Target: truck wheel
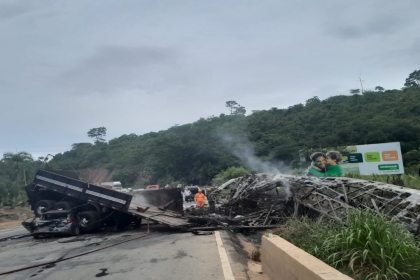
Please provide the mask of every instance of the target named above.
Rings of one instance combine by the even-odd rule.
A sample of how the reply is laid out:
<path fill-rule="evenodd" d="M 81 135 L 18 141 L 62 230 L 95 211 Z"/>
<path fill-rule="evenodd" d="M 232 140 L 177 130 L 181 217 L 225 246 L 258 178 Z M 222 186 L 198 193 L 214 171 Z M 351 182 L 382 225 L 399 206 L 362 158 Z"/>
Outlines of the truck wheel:
<path fill-rule="evenodd" d="M 73 235 L 76 236 L 80 235 L 80 230 L 79 226 L 75 226 L 72 232 Z"/>
<path fill-rule="evenodd" d="M 45 212 L 53 209 L 51 209 L 55 202 L 54 200 L 39 200 L 35 205 L 34 210 L 34 214 L 39 217 L 40 216 Z"/>
<path fill-rule="evenodd" d="M 62 201 L 64 202 L 60 202 L 56 204 L 55 203 L 54 210 L 69 210 L 75 207 L 73 203 L 71 202 L 66 202 Z"/>
<path fill-rule="evenodd" d="M 36 234 L 32 236 L 34 237 L 32 238 L 37 239 L 41 239 L 41 236 L 38 234 Z"/>
<path fill-rule="evenodd" d="M 99 223 L 96 221 L 100 221 L 100 217 L 98 213 L 94 211 L 88 211 L 84 212 L 78 213 L 80 230 L 83 232 L 89 232 L 93 231 L 99 227 Z"/>
<path fill-rule="evenodd" d="M 133 222 L 133 218 L 132 216 L 127 214 L 121 213 L 122 214 L 117 222 L 117 229 L 121 230 L 122 229 L 123 229 L 129 225 Z"/>

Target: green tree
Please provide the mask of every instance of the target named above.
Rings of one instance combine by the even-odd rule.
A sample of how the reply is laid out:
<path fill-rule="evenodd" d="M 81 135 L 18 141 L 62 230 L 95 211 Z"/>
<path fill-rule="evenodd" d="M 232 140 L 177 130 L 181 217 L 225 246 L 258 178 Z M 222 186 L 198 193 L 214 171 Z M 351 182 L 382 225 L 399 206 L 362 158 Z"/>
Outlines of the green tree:
<path fill-rule="evenodd" d="M 239 107 L 235 108 L 234 112 L 233 114 L 237 115 L 241 114 L 244 115 L 246 114 L 246 110 L 245 107 L 239 105 Z"/>
<path fill-rule="evenodd" d="M 403 158 L 404 164 L 413 164 L 417 165 L 420 161 L 420 149 L 416 149 L 418 150 L 412 150 L 403 155 Z"/>
<path fill-rule="evenodd" d="M 107 129 L 104 127 L 100 127 L 98 128 L 93 128 L 88 131 L 88 137 L 92 138 L 96 138 L 95 143 L 100 142 L 105 142 L 105 140 L 106 139 L 102 138 L 106 136 Z"/>
<path fill-rule="evenodd" d="M 2 161 L 9 162 L 13 162 L 15 166 L 14 169 L 15 177 L 14 179 L 18 181 L 22 178 L 26 184 L 27 179 L 26 172 L 26 167 L 28 164 L 33 162 L 33 159 L 31 154 L 27 152 L 23 151 L 17 153 L 13 153 L 9 152 L 3 154 L 3 158 Z"/>
<path fill-rule="evenodd" d="M 71 145 L 72 149 L 73 150 L 87 148 L 91 147 L 93 145 L 90 143 L 75 143 Z"/>
<path fill-rule="evenodd" d="M 3 161 L 13 161 L 17 163 L 27 161 L 32 161 L 33 159 L 31 154 L 27 152 L 23 151 L 20 152 L 16 153 L 14 153 L 8 152 L 3 154 Z"/>
<path fill-rule="evenodd" d="M 320 105 L 321 103 L 321 102 L 318 96 L 314 96 L 314 97 L 307 100 L 306 101 L 305 105 L 308 106 L 313 106 Z"/>
<path fill-rule="evenodd" d="M 220 172 L 213 178 L 212 183 L 215 187 L 221 185 L 231 179 L 232 179 L 252 174 L 253 173 L 249 170 L 242 167 L 230 167 Z"/>
<path fill-rule="evenodd" d="M 0 208 L 3 208 L 4 204 L 7 203 L 8 197 L 8 191 L 5 184 L 4 179 L 5 178 L 0 178 L 1 179 L 0 188 Z"/>
<path fill-rule="evenodd" d="M 360 93 L 360 89 L 351 89 L 350 92 L 351 94 L 356 95 Z"/>
<path fill-rule="evenodd" d="M 13 182 L 10 186 L 8 190 L 9 200 L 9 204 L 11 207 L 11 209 L 15 209 L 13 208 L 20 202 L 19 199 L 20 186 L 19 185 L 17 182 Z"/>
<path fill-rule="evenodd" d="M 419 87 L 420 85 L 420 70 L 415 70 L 414 72 L 410 73 L 408 78 L 407 78 L 405 83 L 404 86 L 409 87 Z"/>
<path fill-rule="evenodd" d="M 384 88 L 380 86 L 376 86 L 375 89 L 377 91 L 384 91 L 385 89 Z"/>
<path fill-rule="evenodd" d="M 227 101 L 225 104 L 226 107 L 230 110 L 230 114 L 232 115 L 238 107 L 239 106 L 241 106 L 235 101 Z"/>

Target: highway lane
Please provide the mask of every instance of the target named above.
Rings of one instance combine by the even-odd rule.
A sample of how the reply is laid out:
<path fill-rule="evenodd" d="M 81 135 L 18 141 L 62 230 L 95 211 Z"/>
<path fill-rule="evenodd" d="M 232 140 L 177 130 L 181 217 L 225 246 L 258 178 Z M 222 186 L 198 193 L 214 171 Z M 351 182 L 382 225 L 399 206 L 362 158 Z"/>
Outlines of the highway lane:
<path fill-rule="evenodd" d="M 23 234 L 27 234 L 28 232 L 23 226 L 19 226 L 17 227 L 9 228 L 0 230 L 0 239 L 6 238 L 10 236 L 18 235 Z"/>
<path fill-rule="evenodd" d="M 107 277 L 104 279 L 182 279 L 186 280 L 205 279 L 219 280 L 226 279 L 232 279 L 224 277 L 218 246 L 214 235 L 196 235 L 163 228 L 159 226 L 152 226 L 150 235 L 146 237 L 118 245 L 104 250 L 54 264 L 30 269 L 7 275 L 0 276 L 1 279 L 9 280 L 32 279 L 90 279 L 98 277 Z M 8 241 L 0 243 L 0 272 L 50 261 L 63 257 L 68 257 L 94 249 L 141 235 L 145 234 L 146 228 L 115 233 L 111 232 L 88 234 L 83 236 L 86 240 L 68 243 L 59 243 L 57 238 L 49 238 L 42 240 L 35 240 L 31 237 Z M 17 234 L 23 231 L 19 227 L 7 230 L 1 230 L 0 235 Z"/>

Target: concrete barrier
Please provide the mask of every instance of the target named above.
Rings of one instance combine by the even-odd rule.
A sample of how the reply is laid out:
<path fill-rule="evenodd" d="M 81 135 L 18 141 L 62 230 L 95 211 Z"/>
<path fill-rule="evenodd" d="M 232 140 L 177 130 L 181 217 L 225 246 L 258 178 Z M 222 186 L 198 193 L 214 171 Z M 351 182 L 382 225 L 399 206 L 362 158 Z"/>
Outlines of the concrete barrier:
<path fill-rule="evenodd" d="M 321 261 L 285 240 L 279 237 L 273 237 L 269 238 L 264 236 L 262 238 L 261 256 L 262 264 L 262 271 L 272 280 L 352 280 L 352 279 Z"/>

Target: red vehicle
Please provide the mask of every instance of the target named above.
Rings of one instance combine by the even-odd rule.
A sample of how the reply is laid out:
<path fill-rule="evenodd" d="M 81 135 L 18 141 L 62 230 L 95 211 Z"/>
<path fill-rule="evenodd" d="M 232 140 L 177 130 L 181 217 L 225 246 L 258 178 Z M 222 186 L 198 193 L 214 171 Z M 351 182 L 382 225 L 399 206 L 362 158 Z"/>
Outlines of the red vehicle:
<path fill-rule="evenodd" d="M 160 188 L 160 186 L 158 185 L 150 185 L 146 187 L 146 189 L 151 190 L 159 190 Z"/>

